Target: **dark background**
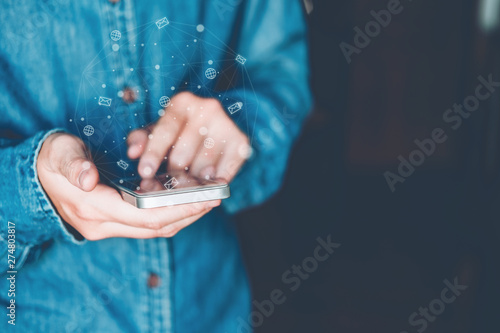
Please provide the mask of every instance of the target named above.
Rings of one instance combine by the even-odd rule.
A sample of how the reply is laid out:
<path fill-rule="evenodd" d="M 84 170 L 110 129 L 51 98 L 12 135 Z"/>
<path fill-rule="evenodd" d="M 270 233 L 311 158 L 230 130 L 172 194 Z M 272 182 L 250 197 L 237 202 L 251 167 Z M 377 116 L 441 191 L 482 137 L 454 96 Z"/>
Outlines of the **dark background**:
<path fill-rule="evenodd" d="M 469 288 L 426 328 L 424 332 L 455 333 L 500 333 L 500 234 L 499 133 L 500 89 L 455 131 L 446 130 L 450 137 L 403 183 L 397 184 L 395 193 L 391 192 L 383 176 L 384 171 L 397 172 L 398 154 L 407 157 L 416 147 L 413 140 L 428 138 L 435 127 L 445 127 L 442 118 L 444 111 L 473 93 L 480 75 L 500 80 L 500 39 L 498 31 L 483 32 L 478 17 L 479 0 L 402 0 L 403 9 L 379 35 L 348 64 L 339 47 L 342 41 L 353 44 L 354 26 L 362 28 L 372 18 L 369 11 L 386 9 L 388 0 L 315 0 L 313 10 L 309 16 L 313 92 L 315 97 L 315 107 L 293 152 L 285 183 L 279 194 L 266 204 L 238 216 L 239 233 L 255 301 L 267 300 L 273 288 L 286 291 L 286 302 L 277 306 L 255 332 L 385 332 L 418 332 L 408 321 L 409 315 L 439 297 L 444 287 L 443 280 L 456 278 Z M 311 256 L 317 244 L 316 238 L 329 236 L 342 246 L 293 292 L 282 280 L 282 273 Z"/>

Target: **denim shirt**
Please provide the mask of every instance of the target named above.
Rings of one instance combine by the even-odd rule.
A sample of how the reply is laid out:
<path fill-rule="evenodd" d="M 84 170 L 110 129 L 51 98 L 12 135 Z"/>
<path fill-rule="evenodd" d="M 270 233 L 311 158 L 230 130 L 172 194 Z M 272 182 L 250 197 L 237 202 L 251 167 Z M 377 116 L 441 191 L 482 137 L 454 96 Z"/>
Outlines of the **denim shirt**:
<path fill-rule="evenodd" d="M 251 304 L 249 288 L 231 215 L 246 208 L 263 202 L 279 188 L 292 144 L 310 107 L 305 23 L 300 2 L 288 0 L 196 0 L 168 1 L 46 0 L 42 1 L 0 0 L 0 271 L 1 332 L 14 328 L 19 332 L 232 332 L 249 330 L 237 326 L 248 319 Z M 169 99 L 181 91 L 190 91 L 200 96 L 217 98 L 234 121 L 250 139 L 254 152 L 231 184 L 232 195 L 221 206 L 173 237 L 144 240 L 117 238 L 95 241 L 85 241 L 61 219 L 37 179 L 36 160 L 44 140 L 57 130 L 79 135 L 90 149 L 103 181 L 133 175 L 138 161 L 127 160 L 125 139 L 130 131 L 156 122 Z M 15 326 L 8 323 L 9 318 L 11 300 L 15 301 Z"/>

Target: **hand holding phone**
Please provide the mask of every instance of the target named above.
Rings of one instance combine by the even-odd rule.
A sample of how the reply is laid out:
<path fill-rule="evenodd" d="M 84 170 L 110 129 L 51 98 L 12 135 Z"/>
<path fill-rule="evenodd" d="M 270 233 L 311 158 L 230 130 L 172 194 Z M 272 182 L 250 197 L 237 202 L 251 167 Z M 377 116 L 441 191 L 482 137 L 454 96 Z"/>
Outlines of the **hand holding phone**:
<path fill-rule="evenodd" d="M 220 205 L 220 200 L 208 201 L 175 206 L 147 209 L 139 209 L 124 201 L 119 193 L 111 187 L 99 182 L 99 175 L 96 167 L 92 162 L 81 139 L 65 133 L 56 133 L 49 136 L 43 144 L 37 159 L 37 173 L 42 187 L 62 219 L 69 224 L 88 240 L 97 240 L 114 237 L 143 238 L 171 237 L 181 230 L 199 219 L 214 207 Z"/>

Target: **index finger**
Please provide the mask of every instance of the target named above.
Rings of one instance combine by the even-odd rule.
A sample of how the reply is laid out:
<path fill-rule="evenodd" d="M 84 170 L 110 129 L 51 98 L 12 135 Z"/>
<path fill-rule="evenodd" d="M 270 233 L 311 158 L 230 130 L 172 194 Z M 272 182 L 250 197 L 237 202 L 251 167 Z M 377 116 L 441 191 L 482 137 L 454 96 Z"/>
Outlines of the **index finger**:
<path fill-rule="evenodd" d="M 144 152 L 140 159 L 138 169 L 140 175 L 144 178 L 150 178 L 155 175 L 159 167 L 165 158 L 167 153 L 174 144 L 180 133 L 183 127 L 184 120 L 179 118 L 174 110 L 170 110 L 157 122 L 148 138 Z"/>

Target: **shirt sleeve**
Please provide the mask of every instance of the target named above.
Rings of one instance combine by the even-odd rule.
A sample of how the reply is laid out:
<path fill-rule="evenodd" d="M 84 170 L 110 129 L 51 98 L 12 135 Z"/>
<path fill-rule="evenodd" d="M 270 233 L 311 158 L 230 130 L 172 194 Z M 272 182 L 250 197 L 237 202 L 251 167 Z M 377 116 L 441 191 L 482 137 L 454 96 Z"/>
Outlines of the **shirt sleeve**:
<path fill-rule="evenodd" d="M 1 263 L 2 268 L 1 273 L 13 268 L 4 267 L 8 263 L 6 254 L 14 255 L 16 260 L 15 267 L 20 268 L 28 255 L 30 249 L 55 238 L 64 239 L 70 242 L 79 243 L 77 239 L 66 230 L 63 223 L 42 187 L 38 178 L 36 163 L 39 152 L 43 143 L 48 136 L 61 130 L 56 129 L 49 131 L 43 131 L 25 140 L 11 140 L 0 137 L 0 257 L 4 258 Z"/>
<path fill-rule="evenodd" d="M 235 213 L 245 208 L 262 203 L 278 190 L 282 182 L 291 148 L 294 141 L 300 133 L 301 126 L 311 108 L 311 95 L 309 87 L 309 76 L 307 34 L 304 15 L 300 1 L 281 0 L 263 1 L 243 1 L 241 28 L 236 30 L 239 42 L 234 55 L 241 55 L 246 61 L 237 64 L 246 75 L 242 75 L 235 87 L 221 94 L 220 100 L 232 118 L 249 137 L 253 150 L 253 154 L 231 184 L 231 197 L 223 201 L 223 205 L 228 213 Z"/>

